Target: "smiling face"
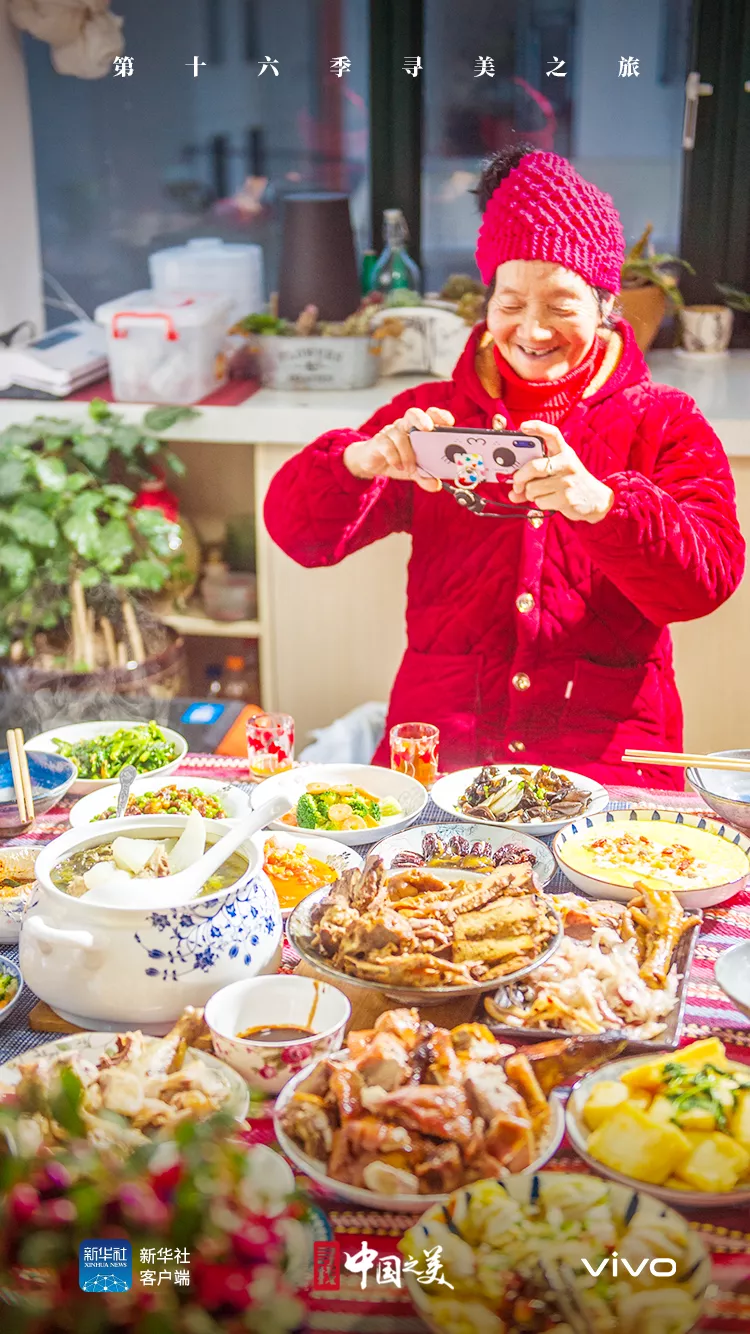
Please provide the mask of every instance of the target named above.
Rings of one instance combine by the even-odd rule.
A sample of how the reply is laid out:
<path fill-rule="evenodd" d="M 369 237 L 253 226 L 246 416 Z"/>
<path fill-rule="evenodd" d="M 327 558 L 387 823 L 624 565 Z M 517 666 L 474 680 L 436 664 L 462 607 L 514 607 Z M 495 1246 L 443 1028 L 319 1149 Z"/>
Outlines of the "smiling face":
<path fill-rule="evenodd" d="M 500 353 L 520 377 L 530 380 L 554 380 L 563 376 L 581 362 L 592 346 L 604 314 L 611 308 L 614 298 L 600 310 L 596 294 L 581 277 L 571 271 L 547 261 L 510 260 L 500 265 L 496 271 L 494 289 L 487 310 L 487 326 Z"/>

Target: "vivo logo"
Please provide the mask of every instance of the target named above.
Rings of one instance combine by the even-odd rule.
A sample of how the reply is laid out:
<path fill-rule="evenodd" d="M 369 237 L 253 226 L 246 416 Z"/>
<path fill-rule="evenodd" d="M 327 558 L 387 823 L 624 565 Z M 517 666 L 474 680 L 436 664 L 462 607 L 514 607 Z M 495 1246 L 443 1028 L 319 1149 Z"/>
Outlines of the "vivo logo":
<path fill-rule="evenodd" d="M 633 1268 L 625 1257 L 619 1257 L 617 1252 L 613 1251 L 611 1256 L 604 1259 L 596 1269 L 583 1257 L 581 1262 L 592 1276 L 596 1278 L 604 1272 L 609 1265 L 613 1277 L 618 1275 L 620 1264 L 633 1277 L 638 1277 L 647 1265 L 653 1277 L 675 1277 L 677 1266 L 675 1260 L 665 1257 L 649 1259 L 644 1258 L 637 1267 Z"/>

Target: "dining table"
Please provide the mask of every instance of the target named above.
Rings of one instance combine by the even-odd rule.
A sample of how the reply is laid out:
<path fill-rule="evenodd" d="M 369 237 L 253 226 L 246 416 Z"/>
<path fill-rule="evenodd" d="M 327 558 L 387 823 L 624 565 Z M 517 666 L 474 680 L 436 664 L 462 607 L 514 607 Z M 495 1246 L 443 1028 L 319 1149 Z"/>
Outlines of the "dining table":
<path fill-rule="evenodd" d="M 338 1263 L 337 1281 L 314 1278 L 309 1295 L 309 1329 L 317 1334 L 424 1334 L 425 1327 L 400 1281 L 398 1267 L 386 1262 L 397 1253 L 398 1241 L 418 1216 L 398 1212 L 356 1208 L 318 1193 L 314 1184 L 303 1179 L 301 1183 L 324 1208 L 332 1225 Z M 750 1064 L 750 1020 L 735 1008 L 714 979 L 714 962 L 722 952 L 750 937 L 750 891 L 745 888 L 730 901 L 705 910 L 689 976 L 681 1045 L 712 1034 L 722 1039 L 730 1058 Z M 734 1331 L 750 1334 L 750 1207 L 683 1211 L 705 1241 L 713 1257 L 712 1283 L 699 1327 L 704 1334 Z M 654 808 L 713 816 L 708 807 L 693 792 L 659 791 L 636 787 L 609 787 L 609 809 Z M 28 1019 L 38 999 L 26 989 L 6 1022 L 0 1025 L 0 1064 L 61 1035 L 31 1030 Z M 175 780 L 203 778 L 242 783 L 248 780 L 247 762 L 240 758 L 189 753 L 174 776 Z M 70 797 L 35 820 L 31 830 L 5 841 L 4 846 L 42 847 L 69 828 L 68 813 L 75 798 Z M 253 1103 L 244 1135 L 250 1142 L 273 1144 L 273 1102 Z M 589 1172 L 566 1138 L 545 1171 Z M 452 822 L 430 799 L 418 822 L 424 825 Z M 300 961 L 285 939 L 280 970 L 291 973 Z M 573 888 L 559 868 L 547 889 L 558 894 Z M 365 1254 L 371 1257 L 367 1273 L 358 1264 L 350 1273 L 345 1260 Z M 0 952 L 17 961 L 17 946 L 4 945 Z"/>

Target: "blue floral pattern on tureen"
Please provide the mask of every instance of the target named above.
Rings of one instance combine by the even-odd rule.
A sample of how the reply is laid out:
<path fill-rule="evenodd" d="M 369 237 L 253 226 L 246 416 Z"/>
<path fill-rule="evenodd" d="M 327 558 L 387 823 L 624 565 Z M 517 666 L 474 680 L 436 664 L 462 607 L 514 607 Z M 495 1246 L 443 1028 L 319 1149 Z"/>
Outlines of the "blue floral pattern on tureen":
<path fill-rule="evenodd" d="M 204 903 L 194 901 L 188 906 L 149 914 L 150 924 L 164 935 L 163 948 L 152 948 L 135 932 L 135 940 L 143 947 L 152 963 L 145 970 L 146 976 L 172 982 L 195 970 L 208 971 L 225 956 L 232 959 L 241 956 L 245 965 L 252 965 L 256 950 L 280 929 L 278 909 L 274 912 L 274 894 L 264 880 L 251 877 L 227 895 L 207 899 Z"/>

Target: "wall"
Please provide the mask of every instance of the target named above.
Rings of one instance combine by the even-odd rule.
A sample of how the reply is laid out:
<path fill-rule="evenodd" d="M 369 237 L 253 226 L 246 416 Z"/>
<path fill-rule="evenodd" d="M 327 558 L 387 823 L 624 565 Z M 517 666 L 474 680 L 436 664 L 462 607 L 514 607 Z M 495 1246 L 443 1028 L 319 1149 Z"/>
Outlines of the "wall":
<path fill-rule="evenodd" d="M 20 37 L 7 18 L 6 0 L 0 0 L 0 180 L 2 184 L 2 206 L 0 210 L 0 333 L 24 319 L 31 319 L 38 328 L 42 328 L 39 245 L 26 77 Z"/>

